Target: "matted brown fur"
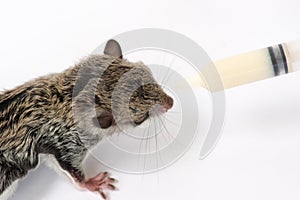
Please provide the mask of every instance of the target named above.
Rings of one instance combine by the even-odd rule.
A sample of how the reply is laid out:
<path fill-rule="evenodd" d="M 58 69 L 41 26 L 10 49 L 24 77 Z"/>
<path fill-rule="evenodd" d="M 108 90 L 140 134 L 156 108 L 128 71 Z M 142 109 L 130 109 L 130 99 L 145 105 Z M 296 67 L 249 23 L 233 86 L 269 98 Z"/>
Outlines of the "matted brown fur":
<path fill-rule="evenodd" d="M 142 63 L 132 63 L 124 59 L 117 58 L 113 55 L 92 55 L 83 59 L 79 63 L 63 72 L 39 78 L 7 91 L 0 94 L 0 195 L 4 192 L 13 182 L 26 175 L 29 170 L 35 168 L 38 164 L 38 157 L 39 153 L 51 154 L 55 157 L 61 167 L 72 175 L 76 182 L 85 182 L 85 176 L 81 169 L 81 164 L 89 149 L 105 136 L 110 135 L 120 130 L 119 125 L 126 124 L 133 126 L 139 125 L 149 117 L 149 110 L 155 105 L 172 107 L 173 101 L 155 81 L 150 70 Z M 95 80 L 96 88 L 90 87 Z M 116 109 L 117 116 L 112 112 Z M 129 101 L 125 99 L 130 96 Z M 96 110 L 92 112 L 91 108 Z M 131 72 L 130 76 L 126 75 Z M 129 113 L 129 116 L 124 113 Z"/>

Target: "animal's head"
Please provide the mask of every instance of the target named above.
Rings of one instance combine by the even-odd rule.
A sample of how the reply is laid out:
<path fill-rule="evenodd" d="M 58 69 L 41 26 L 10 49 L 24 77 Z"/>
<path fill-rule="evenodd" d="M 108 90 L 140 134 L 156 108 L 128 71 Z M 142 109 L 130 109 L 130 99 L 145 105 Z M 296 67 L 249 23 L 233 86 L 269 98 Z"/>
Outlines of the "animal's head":
<path fill-rule="evenodd" d="M 100 129 L 107 129 L 114 126 L 130 124 L 136 126 L 141 124 L 153 114 L 153 109 L 155 114 L 161 114 L 166 112 L 173 107 L 173 99 L 163 91 L 162 87 L 156 82 L 150 69 L 141 62 L 134 63 L 123 59 L 121 48 L 119 44 L 114 40 L 109 40 L 106 45 L 103 56 L 92 56 L 85 61 L 85 65 L 93 66 L 95 68 L 103 68 L 96 90 L 95 97 L 95 104 L 96 116 L 92 118 L 93 124 L 100 125 Z"/>
<path fill-rule="evenodd" d="M 162 87 L 156 82 L 150 69 L 141 62 L 133 63 L 123 59 L 121 48 L 119 44 L 114 40 L 110 40 L 106 45 L 104 52 L 104 54 L 109 56 L 113 60 L 108 68 L 103 72 L 96 96 L 96 111 L 98 111 L 97 119 L 101 127 L 105 129 L 118 123 L 130 123 L 134 125 L 138 125 L 142 123 L 152 115 L 151 109 L 156 109 L 157 112 L 164 113 L 173 107 L 173 99 L 163 91 Z"/>

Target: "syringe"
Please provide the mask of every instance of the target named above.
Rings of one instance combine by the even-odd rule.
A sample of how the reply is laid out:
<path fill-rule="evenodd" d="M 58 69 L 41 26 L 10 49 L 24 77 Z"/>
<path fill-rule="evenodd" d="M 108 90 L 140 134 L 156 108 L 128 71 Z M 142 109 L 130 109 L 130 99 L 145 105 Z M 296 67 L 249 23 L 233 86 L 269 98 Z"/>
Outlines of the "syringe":
<path fill-rule="evenodd" d="M 224 89 L 226 89 L 261 80 L 278 76 L 293 72 L 300 70 L 300 40 L 280 44 L 257 50 L 235 56 L 218 61 L 214 62 L 214 64 L 219 74 L 223 84 Z M 216 90 L 211 88 L 210 88 L 202 82 L 201 86 L 211 90 Z M 191 80 L 196 80 L 196 77 L 191 77 L 190 81 Z"/>

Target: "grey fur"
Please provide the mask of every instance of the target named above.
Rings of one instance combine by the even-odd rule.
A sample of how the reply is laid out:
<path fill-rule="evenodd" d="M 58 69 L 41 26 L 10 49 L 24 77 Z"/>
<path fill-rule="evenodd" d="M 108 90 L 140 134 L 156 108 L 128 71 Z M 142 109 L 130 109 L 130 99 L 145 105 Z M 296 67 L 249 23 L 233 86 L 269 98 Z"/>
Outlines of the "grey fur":
<path fill-rule="evenodd" d="M 86 178 L 81 169 L 81 164 L 90 148 L 96 144 L 104 137 L 120 131 L 115 118 L 118 117 L 118 122 L 135 126 L 146 120 L 149 115 L 149 110 L 152 106 L 157 104 L 161 105 L 170 104 L 170 97 L 164 93 L 160 86 L 156 83 L 149 69 L 142 63 L 131 63 L 126 60 L 108 55 L 92 55 L 82 59 L 79 63 L 63 72 L 48 76 L 42 77 L 0 94 L 0 195 L 14 182 L 25 176 L 29 170 L 37 167 L 39 154 L 50 154 L 54 156 L 62 169 L 66 171 L 79 183 L 84 182 Z M 133 69 L 136 69 L 136 76 L 125 79 L 118 94 L 115 94 L 116 102 L 112 98 L 112 94 L 120 78 Z M 128 105 L 124 104 L 125 92 L 134 89 Z M 114 116 L 112 112 L 112 101 L 119 110 L 120 115 Z M 129 110 L 130 117 L 121 115 L 125 110 Z M 136 84 L 144 85 L 136 90 Z M 101 123 L 106 126 L 101 128 Z"/>

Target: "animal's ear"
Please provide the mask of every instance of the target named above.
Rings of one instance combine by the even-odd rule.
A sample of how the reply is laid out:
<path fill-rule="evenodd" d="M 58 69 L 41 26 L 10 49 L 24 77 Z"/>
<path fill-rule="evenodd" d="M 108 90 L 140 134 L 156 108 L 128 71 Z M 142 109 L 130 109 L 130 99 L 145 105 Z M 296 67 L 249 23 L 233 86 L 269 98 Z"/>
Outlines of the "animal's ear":
<path fill-rule="evenodd" d="M 96 122 L 95 120 L 95 123 L 99 123 L 99 124 L 102 129 L 106 129 L 113 125 L 115 123 L 114 120 L 113 115 L 111 113 L 107 112 L 106 112 L 102 114 L 96 118 L 94 119 L 98 121 Z"/>
<path fill-rule="evenodd" d="M 120 45 L 116 40 L 110 39 L 106 44 L 104 51 L 104 54 L 107 55 L 113 56 L 119 58 L 123 59 L 122 51 Z"/>

